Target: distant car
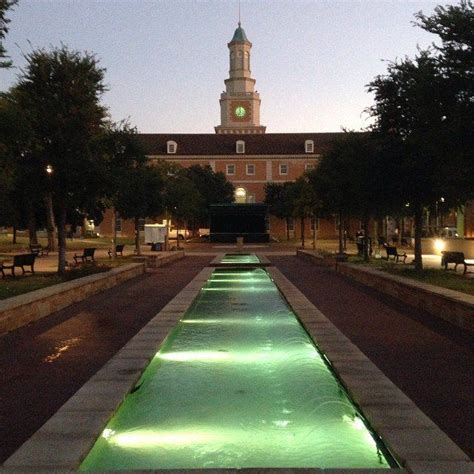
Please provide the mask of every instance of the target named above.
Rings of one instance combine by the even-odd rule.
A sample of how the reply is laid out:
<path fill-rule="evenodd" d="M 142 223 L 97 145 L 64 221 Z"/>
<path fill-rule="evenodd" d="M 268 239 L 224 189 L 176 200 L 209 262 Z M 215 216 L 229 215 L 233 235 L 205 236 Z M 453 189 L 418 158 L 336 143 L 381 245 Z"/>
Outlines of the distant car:
<path fill-rule="evenodd" d="M 177 238 L 180 240 L 186 240 L 190 238 L 190 234 L 188 230 L 186 229 L 179 229 L 179 234 L 177 228 L 171 228 L 169 231 L 168 238 L 171 240 L 176 240 Z"/>
<path fill-rule="evenodd" d="M 210 230 L 209 228 L 199 228 L 198 233 L 199 237 L 202 238 L 207 239 L 209 238 Z"/>
<path fill-rule="evenodd" d="M 459 238 L 459 235 L 456 227 L 443 227 L 439 232 L 439 237 L 442 238 Z"/>

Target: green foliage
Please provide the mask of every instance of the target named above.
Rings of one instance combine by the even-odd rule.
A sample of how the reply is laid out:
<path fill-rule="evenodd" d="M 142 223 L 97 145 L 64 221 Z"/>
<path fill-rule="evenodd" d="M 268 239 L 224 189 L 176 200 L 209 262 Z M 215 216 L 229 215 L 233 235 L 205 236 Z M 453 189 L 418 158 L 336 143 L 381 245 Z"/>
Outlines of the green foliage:
<path fill-rule="evenodd" d="M 393 213 L 397 205 L 399 175 L 394 173 L 394 165 L 399 159 L 396 148 L 389 146 L 375 134 L 347 132 L 343 138 L 335 142 L 331 150 L 324 155 L 317 169 L 308 173 L 308 179 L 319 204 L 325 214 L 336 214 L 348 217 L 354 217 L 364 220 Z"/>
<path fill-rule="evenodd" d="M 270 182 L 265 184 L 265 197 L 264 202 L 268 205 L 270 214 L 271 214 L 280 219 L 287 219 L 293 216 L 293 195 L 291 192 L 292 184 L 291 182 L 279 183 L 274 183 Z"/>
<path fill-rule="evenodd" d="M 117 211 L 122 217 L 130 219 L 136 219 L 159 216 L 164 210 L 163 201 L 164 178 L 160 169 L 152 166 L 139 166 L 134 168 L 130 168 L 121 174 L 123 180 L 121 181 L 114 197 L 114 204 Z"/>
<path fill-rule="evenodd" d="M 8 32 L 8 24 L 10 21 L 6 16 L 7 11 L 11 8 L 18 3 L 18 0 L 0 0 L 0 68 L 8 68 L 12 65 L 11 61 L 7 60 L 8 56 L 5 48 L 3 42 Z"/>
<path fill-rule="evenodd" d="M 95 209 L 100 198 L 105 192 L 104 168 L 100 144 L 100 137 L 106 110 L 100 103 L 100 96 L 105 91 L 104 78 L 105 70 L 99 67 L 97 59 L 90 54 L 70 50 L 65 46 L 47 51 L 43 49 L 33 51 L 25 56 L 26 64 L 15 90 L 15 96 L 18 104 L 31 131 L 31 156 L 36 170 L 35 179 L 44 183 L 44 192 L 51 197 L 56 211 L 56 224 L 58 228 L 59 251 L 59 273 L 65 273 L 65 228 L 67 213 L 79 209 Z M 46 168 L 53 170 L 47 177 Z"/>
<path fill-rule="evenodd" d="M 214 172 L 209 165 L 203 166 L 197 165 L 193 165 L 185 170 L 187 178 L 191 181 L 195 189 L 200 195 L 199 203 L 200 205 L 195 217 L 198 222 L 195 223 L 208 227 L 209 209 L 211 204 L 230 203 L 234 201 L 234 187 L 232 183 L 226 180 L 224 173 L 220 172 Z"/>

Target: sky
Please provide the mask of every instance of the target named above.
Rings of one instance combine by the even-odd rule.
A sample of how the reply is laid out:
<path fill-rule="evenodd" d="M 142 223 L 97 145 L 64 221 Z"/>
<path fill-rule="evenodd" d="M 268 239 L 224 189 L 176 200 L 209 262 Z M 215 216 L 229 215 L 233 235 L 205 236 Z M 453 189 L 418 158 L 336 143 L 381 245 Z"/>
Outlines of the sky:
<path fill-rule="evenodd" d="M 231 40 L 239 18 L 239 0 L 19 0 L 19 4 L 7 15 L 11 20 L 5 46 L 16 68 L 0 71 L 0 91 L 13 85 L 25 64 L 23 54 L 35 49 L 67 45 L 70 49 L 94 53 L 106 71 L 105 81 L 109 89 L 102 98 L 114 121 L 126 119 L 142 133 L 213 133 L 220 120 L 219 97 L 228 76 L 229 62 L 227 43 Z M 359 130 L 369 125 L 369 118 L 364 111 L 373 102 L 365 87 L 375 76 L 386 72 L 388 61 L 416 55 L 417 47 L 425 48 L 438 38 L 413 25 L 415 11 L 430 14 L 438 3 L 445 5 L 459 2 L 447 0 L 441 2 L 406 0 L 240 0 L 242 26 L 252 44 L 251 67 L 261 99 L 261 124 L 267 126 L 267 133 L 304 132 L 337 132 L 342 128 Z"/>

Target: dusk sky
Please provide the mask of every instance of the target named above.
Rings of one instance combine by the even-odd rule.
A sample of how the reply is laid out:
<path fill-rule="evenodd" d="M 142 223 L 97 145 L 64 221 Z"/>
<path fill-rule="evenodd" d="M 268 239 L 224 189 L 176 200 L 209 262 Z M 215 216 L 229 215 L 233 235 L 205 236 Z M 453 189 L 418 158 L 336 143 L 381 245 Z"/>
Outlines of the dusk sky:
<path fill-rule="evenodd" d="M 102 97 L 115 121 L 126 118 L 142 133 L 214 133 L 214 126 L 220 123 L 219 95 L 223 91 L 229 68 L 227 43 L 231 40 L 238 21 L 238 0 L 20 0 L 15 10 L 8 13 L 11 20 L 6 46 L 16 68 L 9 71 L 0 70 L 0 91 L 12 86 L 24 62 L 21 54 L 34 48 L 67 45 L 72 49 L 94 52 L 107 70 L 106 81 L 110 90 Z M 388 1 L 362 0 L 331 1 L 303 0 L 241 0 L 241 24 L 252 44 L 251 69 L 261 96 L 261 124 L 267 126 L 267 132 L 315 132 L 340 131 L 341 127 L 359 129 L 369 124 L 363 111 L 373 100 L 364 87 L 377 75 L 386 72 L 386 61 L 416 54 L 417 45 L 425 48 L 437 38 L 412 25 L 414 12 L 431 13 L 438 2 L 398 0 Z M 459 3 L 445 0 L 442 5 Z"/>

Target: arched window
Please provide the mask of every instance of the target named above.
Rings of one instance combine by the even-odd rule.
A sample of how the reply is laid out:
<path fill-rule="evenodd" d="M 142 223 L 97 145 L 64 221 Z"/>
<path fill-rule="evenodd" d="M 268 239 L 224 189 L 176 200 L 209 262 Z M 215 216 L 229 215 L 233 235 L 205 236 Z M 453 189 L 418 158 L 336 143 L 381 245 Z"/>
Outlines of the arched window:
<path fill-rule="evenodd" d="M 250 70 L 250 57 L 248 52 L 245 52 L 244 55 L 244 69 Z"/>
<path fill-rule="evenodd" d="M 237 187 L 235 190 L 235 194 L 234 195 L 236 204 L 237 203 L 246 203 L 247 193 L 244 187 Z"/>
<path fill-rule="evenodd" d="M 230 53 L 230 68 L 231 70 L 235 69 L 235 54 L 232 50 Z"/>
<path fill-rule="evenodd" d="M 239 50 L 237 54 L 238 60 L 238 61 L 237 65 L 238 69 L 243 69 L 243 52 Z"/>
<path fill-rule="evenodd" d="M 174 141 L 171 140 L 167 141 L 167 153 L 170 154 L 175 154 L 177 151 L 177 143 Z"/>

